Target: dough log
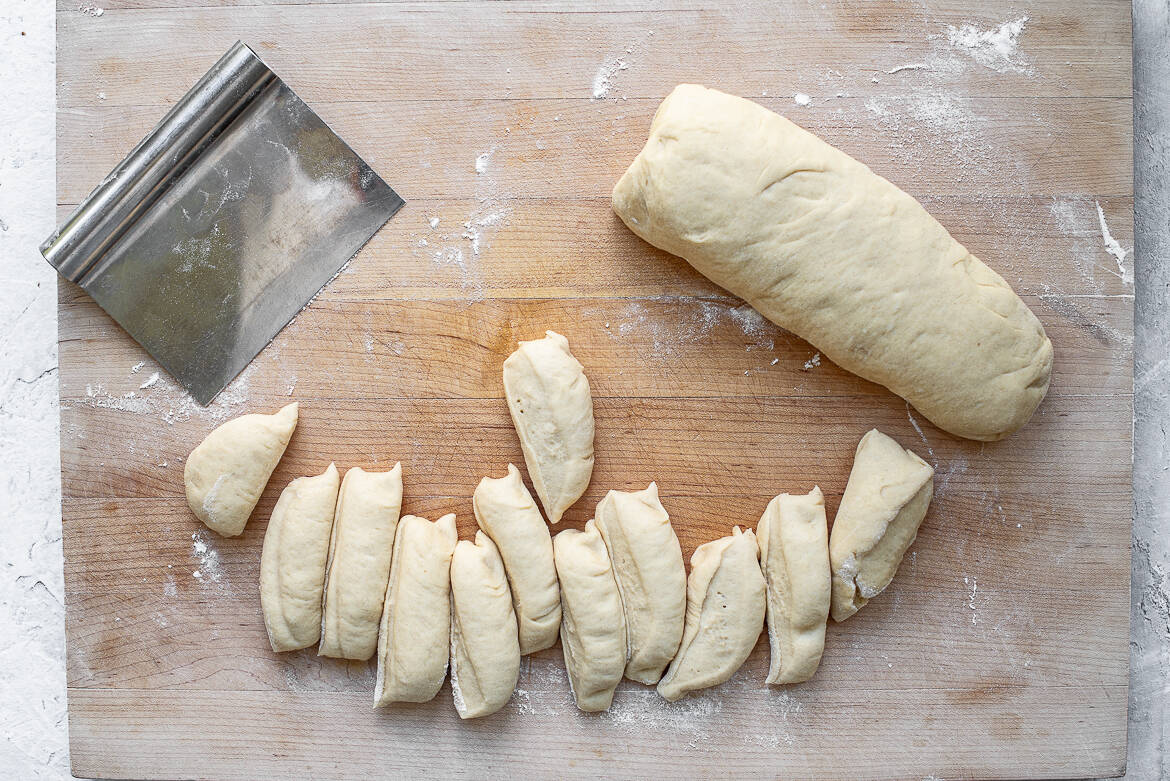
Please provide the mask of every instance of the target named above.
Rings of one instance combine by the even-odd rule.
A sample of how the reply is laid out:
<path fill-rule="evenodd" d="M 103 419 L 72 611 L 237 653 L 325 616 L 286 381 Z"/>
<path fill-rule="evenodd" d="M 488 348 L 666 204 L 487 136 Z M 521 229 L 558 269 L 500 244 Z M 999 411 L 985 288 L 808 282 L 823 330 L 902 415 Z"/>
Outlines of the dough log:
<path fill-rule="evenodd" d="M 448 514 L 434 522 L 412 515 L 403 516 L 396 528 L 390 576 L 383 609 L 377 649 L 378 660 L 374 700 L 375 708 L 395 702 L 428 702 L 437 694 L 446 676 L 450 635 L 450 563 L 457 540 L 456 515 Z"/>
<path fill-rule="evenodd" d="M 519 437 L 530 477 L 550 522 L 557 524 L 564 512 L 583 494 L 589 483 L 594 463 L 594 418 L 590 388 L 582 366 L 570 352 L 567 338 L 548 330 L 544 339 L 520 342 L 518 349 L 503 363 L 503 384 L 510 413 Z"/>
<path fill-rule="evenodd" d="M 560 532 L 553 541 L 557 573 L 559 578 L 563 618 L 560 630 L 562 650 L 571 688 L 578 708 L 587 712 L 603 711 L 610 707 L 615 689 L 622 679 L 626 664 L 626 634 L 621 600 L 606 547 L 594 520 L 589 520 L 583 532 L 571 529 Z"/>
<path fill-rule="evenodd" d="M 631 230 L 650 244 L 682 257 L 711 280 L 748 301 L 769 320 L 809 341 L 835 363 L 902 396 L 941 429 L 963 437 L 988 441 L 999 440 L 1023 426 L 1048 391 L 1053 348 L 1037 318 L 999 275 L 967 251 L 914 199 L 869 168 L 782 117 L 750 101 L 686 83 L 677 87 L 657 110 L 646 145 L 613 189 L 612 207 Z"/>
<path fill-rule="evenodd" d="M 609 491 L 596 508 L 595 521 L 609 552 L 625 615 L 628 658 L 625 675 L 632 680 L 649 685 L 656 684 L 677 652 L 683 635 L 687 596 L 687 583 L 681 548 L 666 511 L 659 500 L 657 485 L 652 482 L 647 489 L 635 492 Z"/>
<path fill-rule="evenodd" d="M 397 463 L 392 470 L 385 472 L 367 472 L 360 468 L 350 468 L 341 483 L 325 577 L 322 631 L 318 655 L 359 660 L 369 659 L 376 650 L 381 615 L 390 572 L 392 551 L 402 500 L 402 468 Z"/>
<path fill-rule="evenodd" d="M 753 531 L 743 532 L 736 526 L 732 535 L 698 546 L 691 559 L 691 571 L 688 580 L 685 630 L 678 653 L 656 689 L 664 699 L 673 702 L 690 692 L 720 684 L 728 680 L 750 655 L 763 628 L 765 616 L 765 584 L 759 563 L 759 549 Z"/>
<path fill-rule="evenodd" d="M 548 648 L 555 644 L 561 620 L 561 606 L 553 555 L 553 546 L 548 527 L 514 465 L 509 464 L 507 475 L 501 478 L 482 478 L 473 495 L 473 506 L 477 523 L 496 545 L 502 558 L 510 586 L 518 624 L 521 655 L 527 654 Z"/>
<path fill-rule="evenodd" d="M 508 702 L 515 688 L 519 675 L 520 653 L 516 620 L 503 563 L 496 546 L 487 535 L 479 531 L 474 542 L 463 540 L 457 544 L 451 562 L 451 685 L 455 707 L 462 719 L 482 717 L 496 712 Z"/>
<path fill-rule="evenodd" d="M 770 644 L 770 666 L 766 681 L 770 685 L 802 682 L 811 678 L 818 668 L 823 652 L 830 605 L 831 583 L 827 523 L 823 495 L 818 486 L 806 495 L 781 494 L 770 502 L 758 524 L 756 534 L 760 549 L 761 567 L 767 587 L 767 620 Z"/>
<path fill-rule="evenodd" d="M 913 542 L 931 500 L 933 488 L 933 468 L 914 453 L 901 447 L 896 441 L 875 429 L 863 436 L 858 445 L 852 470 L 833 525 L 829 546 L 832 575 L 831 615 L 835 621 L 843 621 L 884 590 L 893 578 L 904 554 Z"/>
<path fill-rule="evenodd" d="M 332 462 L 322 475 L 295 479 L 284 489 L 272 513 L 263 542 L 260 571 L 260 594 L 265 623 L 272 649 L 279 652 L 301 649 L 317 643 L 321 630 L 323 587 L 340 477 Z"/>
<path fill-rule="evenodd" d="M 190 453 L 184 468 L 185 493 L 192 512 L 209 528 L 222 535 L 229 537 L 241 534 L 272 473 L 282 456 L 298 422 L 298 403 L 291 403 L 274 414 L 248 414 L 227 422 L 215 429 Z"/>

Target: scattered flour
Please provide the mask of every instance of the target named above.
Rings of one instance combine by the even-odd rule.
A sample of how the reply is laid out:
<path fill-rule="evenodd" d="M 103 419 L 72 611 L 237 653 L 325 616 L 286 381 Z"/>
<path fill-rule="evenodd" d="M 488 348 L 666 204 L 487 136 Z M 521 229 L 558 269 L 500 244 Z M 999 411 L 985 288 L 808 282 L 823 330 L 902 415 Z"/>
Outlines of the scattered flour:
<path fill-rule="evenodd" d="M 964 52 L 981 65 L 1001 73 L 1013 72 L 1020 73 L 1032 73 L 1027 61 L 1021 58 L 1018 52 L 1018 40 L 1028 21 L 1028 16 L 1023 16 L 1012 21 L 1003 23 L 993 29 L 983 30 L 971 24 L 966 24 L 957 28 L 948 24 L 946 31 L 948 42 L 957 49 Z"/>
<path fill-rule="evenodd" d="M 793 99 L 796 104 L 800 106 L 808 106 L 811 102 L 811 98 L 808 94 L 798 92 L 794 95 Z"/>
<path fill-rule="evenodd" d="M 803 364 L 802 371 L 807 372 L 813 370 L 812 369 L 821 365 L 821 354 L 817 352 Z"/>
<path fill-rule="evenodd" d="M 94 17 L 100 17 L 104 15 L 105 9 L 96 6 L 92 3 L 87 2 L 80 5 L 77 9 L 80 13 Z"/>
<path fill-rule="evenodd" d="M 1122 280 L 1129 284 L 1133 284 L 1133 275 L 1132 270 L 1127 270 L 1124 262 L 1129 250 L 1123 249 L 1119 242 L 1112 236 L 1108 227 L 1103 210 L 1099 201 L 1095 201 L 1097 215 L 1106 252 L 1115 258 Z"/>
<path fill-rule="evenodd" d="M 198 578 L 203 578 L 215 582 L 219 582 L 223 574 L 223 570 L 218 552 L 209 542 L 205 532 L 201 529 L 192 533 L 191 537 L 193 542 L 193 556 L 200 562 L 200 569 L 192 574 Z"/>
<path fill-rule="evenodd" d="M 431 216 L 428 221 L 429 227 L 436 230 L 439 226 L 441 221 L 438 216 Z"/>
<path fill-rule="evenodd" d="M 138 374 L 142 370 L 145 365 L 145 359 L 137 363 L 131 367 L 131 374 Z"/>
<path fill-rule="evenodd" d="M 160 374 L 156 371 L 151 374 L 150 377 L 139 386 L 140 390 L 148 389 L 157 384 L 160 378 Z"/>
<path fill-rule="evenodd" d="M 905 71 L 928 70 L 932 70 L 932 66 L 926 63 L 913 63 L 890 68 L 884 72 L 888 74 L 896 74 Z M 837 95 L 840 97 L 843 95 Z"/>
<path fill-rule="evenodd" d="M 653 31 L 647 31 L 634 43 L 627 46 L 622 54 L 609 58 L 599 66 L 594 75 L 591 85 L 591 97 L 596 100 L 607 98 L 614 86 L 615 77 L 619 72 L 627 70 L 630 66 L 628 56 L 633 54 L 653 36 Z"/>
<path fill-rule="evenodd" d="M 497 148 L 493 148 L 478 155 L 475 159 L 474 167 L 477 174 L 485 174 L 488 170 L 492 156 L 495 152 Z M 437 222 L 431 226 L 437 228 Z"/>

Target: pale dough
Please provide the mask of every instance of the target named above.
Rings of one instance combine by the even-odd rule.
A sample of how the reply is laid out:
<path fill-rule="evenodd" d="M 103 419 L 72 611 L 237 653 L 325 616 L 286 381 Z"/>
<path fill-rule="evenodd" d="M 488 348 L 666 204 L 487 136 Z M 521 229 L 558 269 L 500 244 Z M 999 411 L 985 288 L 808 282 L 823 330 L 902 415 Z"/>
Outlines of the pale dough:
<path fill-rule="evenodd" d="M 770 684 L 786 684 L 806 681 L 817 671 L 823 651 L 830 605 L 831 585 L 827 523 L 823 494 L 818 486 L 806 495 L 780 494 L 769 503 L 758 524 L 756 534 L 760 550 L 761 567 L 767 586 L 767 620 L 770 644 L 770 666 L 766 681 Z"/>
<path fill-rule="evenodd" d="M 562 650 L 572 692 L 578 708 L 587 712 L 604 711 L 610 707 L 615 689 L 622 679 L 626 664 L 626 633 L 621 599 L 607 549 L 594 520 L 589 520 L 583 532 L 569 528 L 557 534 L 553 541 L 556 568 L 559 579 L 563 617 L 560 632 Z"/>
<path fill-rule="evenodd" d="M 832 574 L 832 616 L 835 621 L 843 621 L 880 593 L 891 582 L 906 551 L 913 542 L 931 500 L 933 488 L 933 468 L 914 453 L 903 448 L 891 438 L 874 429 L 863 436 L 858 445 L 852 470 L 833 525 L 829 546 Z"/>
<path fill-rule="evenodd" d="M 340 478 L 333 463 L 320 475 L 294 479 L 282 492 L 274 508 L 264 537 L 260 567 L 260 595 L 265 624 L 273 651 L 280 652 L 301 649 L 317 643 L 321 630 L 323 585 Z"/>
<path fill-rule="evenodd" d="M 377 652 L 378 659 L 374 701 L 377 708 L 395 702 L 425 702 L 434 698 L 446 677 L 450 636 L 450 563 L 457 540 L 456 516 L 448 513 L 434 522 L 412 515 L 403 516 L 396 528 L 390 576 L 383 608 Z"/>
<path fill-rule="evenodd" d="M 184 482 L 187 499 L 192 512 L 213 531 L 229 537 L 241 534 L 274 469 L 282 456 L 298 422 L 298 404 L 293 402 L 274 414 L 250 414 L 228 421 L 211 432 L 189 455 L 184 468 Z"/>
<path fill-rule="evenodd" d="M 482 717 L 495 712 L 509 701 L 517 683 L 521 658 L 516 619 L 502 560 L 495 545 L 487 535 L 478 531 L 474 543 L 464 539 L 457 544 L 451 562 L 451 685 L 455 707 L 462 719 Z"/>
<path fill-rule="evenodd" d="M 397 463 L 389 472 L 369 472 L 357 467 L 348 470 L 341 483 L 325 576 L 322 632 L 319 655 L 359 660 L 369 659 L 376 650 L 381 616 L 390 570 L 394 539 L 402 501 L 402 468 Z"/>
<path fill-rule="evenodd" d="M 728 680 L 750 655 L 763 628 L 765 616 L 765 584 L 759 563 L 759 549 L 753 531 L 742 532 L 737 525 L 732 535 L 698 546 L 691 559 L 691 570 L 687 583 L 686 615 L 685 628 L 680 649 L 656 688 L 664 699 L 673 702 L 690 692 L 720 684 Z"/>
<path fill-rule="evenodd" d="M 556 525 L 566 510 L 583 494 L 589 483 L 594 463 L 594 418 L 590 387 L 582 366 L 570 352 L 567 338 L 557 333 L 548 330 L 544 339 L 520 342 L 517 349 L 503 363 L 503 382 L 508 407 L 520 440 L 529 475 L 550 522 Z"/>
<path fill-rule="evenodd" d="M 683 634 L 687 597 L 686 577 L 681 548 L 666 511 L 659 499 L 657 485 L 652 482 L 647 489 L 635 492 L 609 491 L 596 508 L 595 521 L 609 552 L 625 615 L 628 658 L 625 675 L 633 681 L 654 685 L 678 650 Z"/>
<path fill-rule="evenodd" d="M 548 528 L 514 465 L 508 464 L 507 475 L 501 478 L 483 478 L 473 493 L 473 508 L 478 525 L 495 543 L 502 558 L 510 586 L 519 629 L 519 642 L 522 655 L 548 648 L 555 644 L 561 620 L 561 606 L 553 555 L 553 544 Z"/>
<path fill-rule="evenodd" d="M 968 252 L 913 198 L 865 166 L 782 117 L 750 101 L 695 85 L 678 86 L 657 110 L 646 145 L 613 189 L 612 207 L 631 230 L 651 244 L 682 257 L 711 280 L 748 301 L 766 318 L 807 340 L 837 364 L 904 397 L 940 428 L 969 439 L 998 440 L 1022 427 L 1048 391 L 1053 349 L 1039 321 L 1000 276 Z"/>

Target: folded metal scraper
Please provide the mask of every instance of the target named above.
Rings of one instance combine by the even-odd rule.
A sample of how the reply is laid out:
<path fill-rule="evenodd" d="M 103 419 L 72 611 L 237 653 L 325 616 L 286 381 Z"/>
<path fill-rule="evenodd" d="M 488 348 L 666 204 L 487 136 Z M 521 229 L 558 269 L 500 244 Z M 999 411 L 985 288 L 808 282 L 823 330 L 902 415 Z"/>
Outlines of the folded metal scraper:
<path fill-rule="evenodd" d="M 41 247 L 44 257 L 66 278 L 78 284 L 202 404 L 208 404 L 402 206 L 404 201 L 244 44 L 238 41 L 101 183 Z"/>

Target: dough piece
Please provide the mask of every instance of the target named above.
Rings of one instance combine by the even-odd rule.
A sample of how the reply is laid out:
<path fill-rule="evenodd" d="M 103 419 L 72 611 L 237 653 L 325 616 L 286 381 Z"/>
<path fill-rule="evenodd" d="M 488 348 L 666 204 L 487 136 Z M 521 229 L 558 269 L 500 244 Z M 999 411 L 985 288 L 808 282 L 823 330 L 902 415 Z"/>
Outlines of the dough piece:
<path fill-rule="evenodd" d="M 272 513 L 263 542 L 260 570 L 260 594 L 265 624 L 273 651 L 280 652 L 301 649 L 317 643 L 321 633 L 323 584 L 340 478 L 333 463 L 320 476 L 295 478 L 282 492 Z"/>
<path fill-rule="evenodd" d="M 668 701 L 675 701 L 690 692 L 720 684 L 728 680 L 744 662 L 753 650 L 763 628 L 765 616 L 765 582 L 760 567 L 757 541 L 752 531 L 742 532 L 736 525 L 732 535 L 698 546 L 691 559 L 691 570 L 687 583 L 686 625 L 680 649 L 657 687 L 658 693 Z"/>
<path fill-rule="evenodd" d="M 659 500 L 657 485 L 652 482 L 647 489 L 635 492 L 610 491 L 596 507 L 596 523 L 609 552 L 622 601 L 626 627 L 628 659 L 624 676 L 638 682 L 651 685 L 658 682 L 664 670 L 678 650 L 683 634 L 687 595 L 686 577 L 681 548 L 666 511 Z"/>
<path fill-rule="evenodd" d="M 561 606 L 553 554 L 552 540 L 546 524 L 514 465 L 509 464 L 506 477 L 495 479 L 486 477 L 481 480 L 473 495 L 474 512 L 478 524 L 497 546 L 506 570 L 518 624 L 520 649 L 523 655 L 548 648 L 555 644 L 561 620 Z"/>
<path fill-rule="evenodd" d="M 406 515 L 399 521 L 395 535 L 390 577 L 382 614 L 377 653 L 378 663 L 374 697 L 375 707 L 385 706 L 393 702 L 426 702 L 434 698 L 446 677 L 450 636 L 450 563 L 457 540 L 456 516 L 448 513 L 432 523 L 421 517 Z"/>
<path fill-rule="evenodd" d="M 914 453 L 904 449 L 893 439 L 874 429 L 863 436 L 858 445 L 852 470 L 833 525 L 829 546 L 832 574 L 832 595 L 831 614 L 835 621 L 843 621 L 880 593 L 892 580 L 903 556 L 914 540 L 932 497 L 933 468 Z"/>
<path fill-rule="evenodd" d="M 223 536 L 232 537 L 241 534 L 272 473 L 282 456 L 298 422 L 298 404 L 293 402 L 274 414 L 249 414 L 230 420 L 212 431 L 189 455 L 184 468 L 184 480 L 187 500 L 192 512 L 209 528 Z"/>
<path fill-rule="evenodd" d="M 557 572 L 559 579 L 563 616 L 560 632 L 562 650 L 571 688 L 578 708 L 587 712 L 604 711 L 610 707 L 615 689 L 623 676 L 626 664 L 626 633 L 621 601 L 607 549 L 594 520 L 589 520 L 583 532 L 568 528 L 554 537 L 553 544 Z"/>
<path fill-rule="evenodd" d="M 402 502 L 402 468 L 397 463 L 392 470 L 385 472 L 367 472 L 360 468 L 350 468 L 342 480 L 333 528 L 325 579 L 322 632 L 319 655 L 359 660 L 370 659 L 377 647 L 380 619 L 389 578 L 394 540 Z"/>
<path fill-rule="evenodd" d="M 502 559 L 491 538 L 479 530 L 473 543 L 464 539 L 457 544 L 451 562 L 451 685 L 455 707 L 461 719 L 475 718 L 491 714 L 503 707 L 511 697 L 519 677 L 520 651 L 516 619 Z"/>
<path fill-rule="evenodd" d="M 767 620 L 770 644 L 770 666 L 766 682 L 770 684 L 786 684 L 807 681 L 816 672 L 822 656 L 830 604 L 831 585 L 826 514 L 823 495 L 818 486 L 806 495 L 780 494 L 769 503 L 757 526 L 757 538 L 760 550 L 761 567 L 767 586 Z"/>
<path fill-rule="evenodd" d="M 582 366 L 570 352 L 567 338 L 557 333 L 548 330 L 544 339 L 520 342 L 518 348 L 503 364 L 503 382 L 509 410 L 520 440 L 529 475 L 550 522 L 557 524 L 564 512 L 583 494 L 589 483 L 594 463 L 594 419 L 590 388 Z"/>
<path fill-rule="evenodd" d="M 650 244 L 682 257 L 708 278 L 749 302 L 768 319 L 807 340 L 837 364 L 902 396 L 939 427 L 959 436 L 988 441 L 999 440 L 1023 426 L 1048 391 L 1053 349 L 1040 322 L 1000 276 L 968 252 L 914 199 L 869 168 L 782 117 L 750 101 L 692 84 L 679 85 L 657 109 L 648 142 L 613 190 L 612 207 L 630 229 Z"/>

